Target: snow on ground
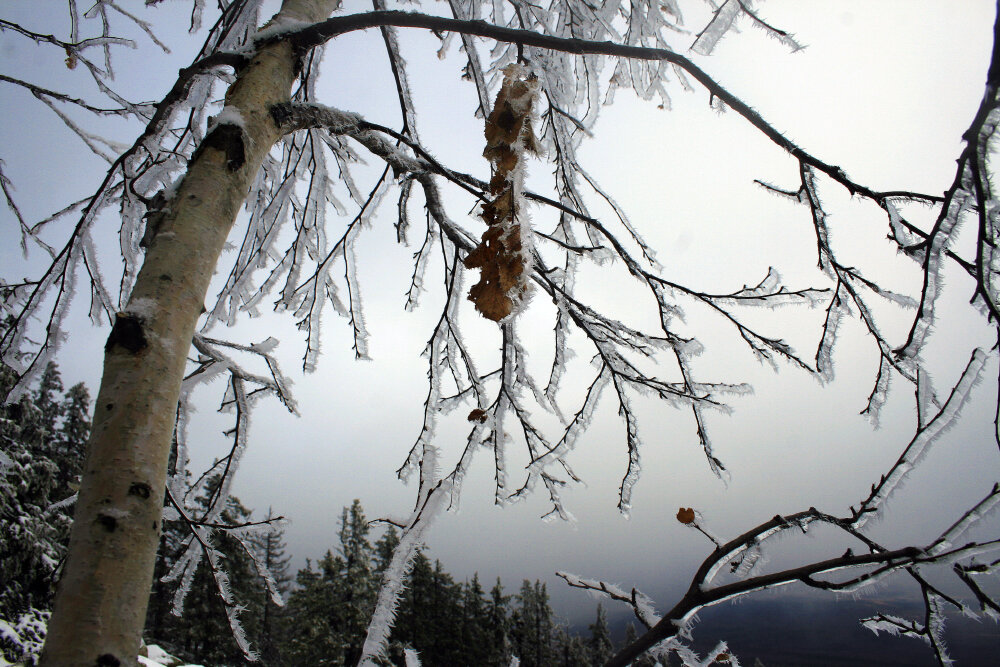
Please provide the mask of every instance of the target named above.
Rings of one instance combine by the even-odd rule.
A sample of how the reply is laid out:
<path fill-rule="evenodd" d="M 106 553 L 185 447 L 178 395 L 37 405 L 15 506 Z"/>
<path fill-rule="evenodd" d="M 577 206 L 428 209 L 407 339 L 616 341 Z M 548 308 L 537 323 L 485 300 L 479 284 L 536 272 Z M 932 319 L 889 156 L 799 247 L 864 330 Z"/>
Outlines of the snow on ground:
<path fill-rule="evenodd" d="M 160 647 L 154 644 L 146 646 L 146 650 L 147 656 L 138 656 L 139 664 L 145 667 L 203 667 L 202 665 L 182 664 L 182 661 L 168 653 Z"/>

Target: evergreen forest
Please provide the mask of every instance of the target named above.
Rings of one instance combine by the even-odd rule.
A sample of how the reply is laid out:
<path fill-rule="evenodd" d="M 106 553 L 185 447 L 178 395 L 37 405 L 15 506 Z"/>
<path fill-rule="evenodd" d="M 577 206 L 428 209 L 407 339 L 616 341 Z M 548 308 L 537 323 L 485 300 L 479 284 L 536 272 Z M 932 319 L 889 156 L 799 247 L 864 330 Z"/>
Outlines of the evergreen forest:
<path fill-rule="evenodd" d="M 254 512 L 230 496 L 219 523 L 212 525 L 213 550 L 225 560 L 225 575 L 207 557 L 179 581 L 165 577 L 193 539 L 199 539 L 191 517 L 165 514 L 154 587 L 149 602 L 144 640 L 190 662 L 216 667 L 250 664 L 230 629 L 230 617 L 236 614 L 260 663 L 272 667 L 354 665 L 359 657 L 381 580 L 399 538 L 395 526 L 369 522 L 359 499 L 343 509 L 334 545 L 321 557 L 292 574 L 281 523 L 269 509 L 262 520 L 254 520 Z M 89 429 L 90 393 L 82 383 L 64 390 L 58 366 L 49 364 L 35 389 L 0 409 L 0 570 L 0 649 L 6 662 L 33 665 L 40 650 L 59 569 L 66 552 L 73 507 Z M 414 558 L 397 611 L 387 656 L 393 665 L 405 665 L 407 651 L 415 651 L 424 665 L 507 667 L 515 655 L 523 667 L 602 665 L 615 650 L 605 610 L 598 603 L 593 623 L 582 633 L 574 632 L 554 614 L 544 582 L 524 580 L 517 591 L 507 591 L 500 580 L 484 585 L 477 574 L 465 582 L 456 581 L 439 560 L 432 561 L 422 551 Z M 209 480 L 193 505 L 207 508 L 214 500 L 218 481 Z M 12 381 L 6 372 L 0 379 L 0 395 L 5 396 Z M 634 626 L 629 626 L 626 641 L 636 636 Z M 274 578 L 269 587 L 263 577 L 266 570 Z"/>

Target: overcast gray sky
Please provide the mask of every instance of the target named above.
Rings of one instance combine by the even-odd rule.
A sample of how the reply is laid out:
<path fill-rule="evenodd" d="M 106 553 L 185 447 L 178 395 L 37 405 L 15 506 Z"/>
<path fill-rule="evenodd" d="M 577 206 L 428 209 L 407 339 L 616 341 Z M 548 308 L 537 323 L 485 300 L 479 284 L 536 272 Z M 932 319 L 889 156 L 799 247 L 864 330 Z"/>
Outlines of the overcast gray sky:
<path fill-rule="evenodd" d="M 523 578 L 545 578 L 559 603 L 592 605 L 581 593 L 565 591 L 551 575 L 558 569 L 638 587 L 668 606 L 712 545 L 673 519 L 679 505 L 697 507 L 714 533 L 727 538 L 775 514 L 815 507 L 837 513 L 857 503 L 914 432 L 913 390 L 897 377 L 877 432 L 861 415 L 878 367 L 876 350 L 855 319 L 845 325 L 835 352 L 836 380 L 827 387 L 787 364 L 777 374 L 756 364 L 736 333 L 692 308 L 687 325 L 707 347 L 696 366 L 699 379 L 753 383 L 755 395 L 732 400 L 734 414 L 708 417 L 717 453 L 732 474 L 728 484 L 714 477 L 705 463 L 689 415 L 640 399 L 643 475 L 635 490 L 631 520 L 618 515 L 616 493 L 627 463 L 623 424 L 607 400 L 571 459 L 586 484 L 565 492 L 576 524 L 538 521 L 548 509 L 544 492 L 503 510 L 493 506 L 492 457 L 483 449 L 465 484 L 460 512 L 441 516 L 429 534 L 430 553 L 461 579 L 477 571 L 485 581 L 500 575 L 512 591 Z M 957 2 L 768 0 L 758 7 L 771 24 L 792 32 L 807 48 L 797 54 L 745 24 L 699 64 L 799 145 L 874 189 L 903 189 L 939 194 L 951 184 L 961 136 L 981 98 L 991 43 L 994 3 L 987 0 Z M 241 466 L 236 493 L 247 506 L 289 516 L 286 536 L 297 567 L 333 546 L 340 508 L 359 497 L 371 517 L 408 515 L 414 492 L 393 476 L 421 427 L 426 367 L 420 355 L 437 317 L 441 297 L 432 290 L 415 314 L 402 311 L 413 249 L 396 245 L 391 207 L 358 245 L 372 361 L 354 361 L 347 324 L 328 314 L 319 371 L 307 377 L 297 371 L 303 345 L 290 319 L 267 315 L 225 335 L 240 341 L 276 336 L 303 415 L 296 419 L 265 400 L 253 417 L 251 446 Z M 807 209 L 765 193 L 753 179 L 795 189 L 797 165 L 738 116 L 711 110 L 704 90 L 687 93 L 674 84 L 669 112 L 620 90 L 614 105 L 605 109 L 582 156 L 584 165 L 614 196 L 657 252 L 667 277 L 710 292 L 728 292 L 759 281 L 773 265 L 791 288 L 826 285 L 816 266 L 815 243 Z M 990 434 L 996 382 L 983 383 L 960 424 L 941 440 L 879 527 L 899 539 L 926 539 L 989 489 L 1000 463 Z M 17 89 L 0 87 L 0 154 L 26 215 L 36 220 L 95 189 L 104 167 L 76 145 L 48 110 Z M 487 177 L 473 88 L 459 79 L 462 61 L 456 50 L 439 60 L 432 35 L 402 31 L 423 142 L 443 164 Z M 328 48 L 322 101 L 364 114 L 374 122 L 398 127 L 395 90 L 380 37 L 374 32 L 341 37 Z M 828 183 L 821 187 L 832 216 L 834 242 L 851 261 L 890 288 L 915 296 L 921 283 L 912 262 L 894 253 L 883 212 Z M 931 363 L 939 388 L 953 382 L 975 344 L 991 344 L 990 331 L 967 305 L 972 281 L 950 276 Z M 175 50 L 173 56 L 122 54 L 117 70 L 137 98 L 159 99 L 196 43 L 173 29 L 181 14 L 156 22 Z M 579 287 L 646 330 L 655 327 L 655 310 L 618 265 L 582 274 Z M 103 333 L 88 328 L 78 316 L 58 361 L 69 381 L 83 380 L 96 392 Z M 817 342 L 822 313 L 775 310 L 751 315 L 765 330 L 792 343 L 807 358 Z M 219 396 L 208 391 L 192 429 L 193 469 L 224 453 L 229 416 L 214 415 Z M 76 85 L 49 55 L 4 35 L 2 45 L 6 71 L 35 70 L 44 85 Z M 545 366 L 552 312 L 540 298 L 519 324 L 539 373 Z M 13 218 L 3 210 L 2 274 L 9 279 L 37 266 L 16 256 Z M 493 324 L 470 322 L 485 356 L 496 353 L 500 338 Z M 551 167 L 542 157 L 529 166 L 532 188 L 549 189 Z M 886 309 L 884 325 L 891 339 L 902 343 L 907 319 Z M 60 3 L 6 3 L 4 9 L 23 12 L 62 11 Z M 465 433 L 445 426 L 440 443 L 447 453 L 461 445 Z M 466 215 L 470 200 L 451 194 L 452 216 Z M 816 539 L 789 558 L 832 547 Z M 110 253 L 117 249 L 116 226 L 106 223 Z M 910 210 L 914 220 L 929 224 L 931 214 Z M 537 225 L 547 224 L 548 214 L 537 210 Z"/>

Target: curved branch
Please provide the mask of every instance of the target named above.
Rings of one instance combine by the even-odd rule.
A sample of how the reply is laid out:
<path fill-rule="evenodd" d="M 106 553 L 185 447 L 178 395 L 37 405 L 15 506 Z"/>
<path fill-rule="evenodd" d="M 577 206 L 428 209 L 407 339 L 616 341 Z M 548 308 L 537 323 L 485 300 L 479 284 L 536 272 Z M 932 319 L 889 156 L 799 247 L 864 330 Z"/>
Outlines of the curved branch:
<path fill-rule="evenodd" d="M 807 152 L 783 135 L 757 112 L 714 80 L 711 76 L 686 57 L 668 49 L 624 45 L 608 41 L 595 41 L 551 36 L 532 31 L 509 28 L 491 24 L 480 20 L 461 20 L 403 11 L 378 11 L 337 17 L 306 27 L 279 33 L 269 33 L 266 38 L 258 42 L 258 46 L 287 38 L 302 49 L 313 48 L 341 34 L 386 26 L 407 27 L 477 36 L 498 41 L 581 55 L 602 55 L 636 60 L 669 62 L 692 76 L 715 97 L 734 110 L 780 147 L 797 159 L 828 175 L 843 186 L 852 194 L 858 194 L 877 201 L 885 200 L 886 193 L 880 193 L 851 180 L 842 168 L 826 163 Z"/>

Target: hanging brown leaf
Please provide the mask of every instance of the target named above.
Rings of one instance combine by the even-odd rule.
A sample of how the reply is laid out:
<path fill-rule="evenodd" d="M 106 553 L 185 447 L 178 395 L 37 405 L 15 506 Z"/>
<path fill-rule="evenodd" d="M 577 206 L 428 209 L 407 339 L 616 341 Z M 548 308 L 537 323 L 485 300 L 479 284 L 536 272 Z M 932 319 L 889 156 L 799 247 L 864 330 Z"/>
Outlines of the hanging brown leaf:
<path fill-rule="evenodd" d="M 465 258 L 464 263 L 467 268 L 480 268 L 481 272 L 480 281 L 470 289 L 469 297 L 484 316 L 494 321 L 500 321 L 512 312 L 514 302 L 511 295 L 516 293 L 520 277 L 524 269 L 523 261 L 520 254 L 521 247 L 520 232 L 518 225 L 511 230 L 504 230 L 501 225 L 492 225 L 484 232 L 482 242 Z"/>
<path fill-rule="evenodd" d="M 525 248 L 519 220 L 519 166 L 524 150 L 534 150 L 537 145 L 530 125 L 530 115 L 535 89 L 535 77 L 526 75 L 522 66 L 512 65 L 504 70 L 505 78 L 485 126 L 486 147 L 483 154 L 492 164 L 493 172 L 490 183 L 491 200 L 482 206 L 481 216 L 488 226 L 479 245 L 464 259 L 466 268 L 480 268 L 480 281 L 470 289 L 469 298 L 484 317 L 499 322 L 513 312 L 515 304 L 523 300 L 527 291 L 525 270 L 530 258 L 530 249 Z"/>
<path fill-rule="evenodd" d="M 486 411 L 480 408 L 476 408 L 469 412 L 468 421 L 473 422 L 473 421 L 481 423 L 485 422 L 487 418 L 487 414 Z"/>
<path fill-rule="evenodd" d="M 678 512 L 676 516 L 677 520 L 683 524 L 688 525 L 694 523 L 695 519 L 695 511 L 691 508 L 685 508 L 681 507 Z"/>

